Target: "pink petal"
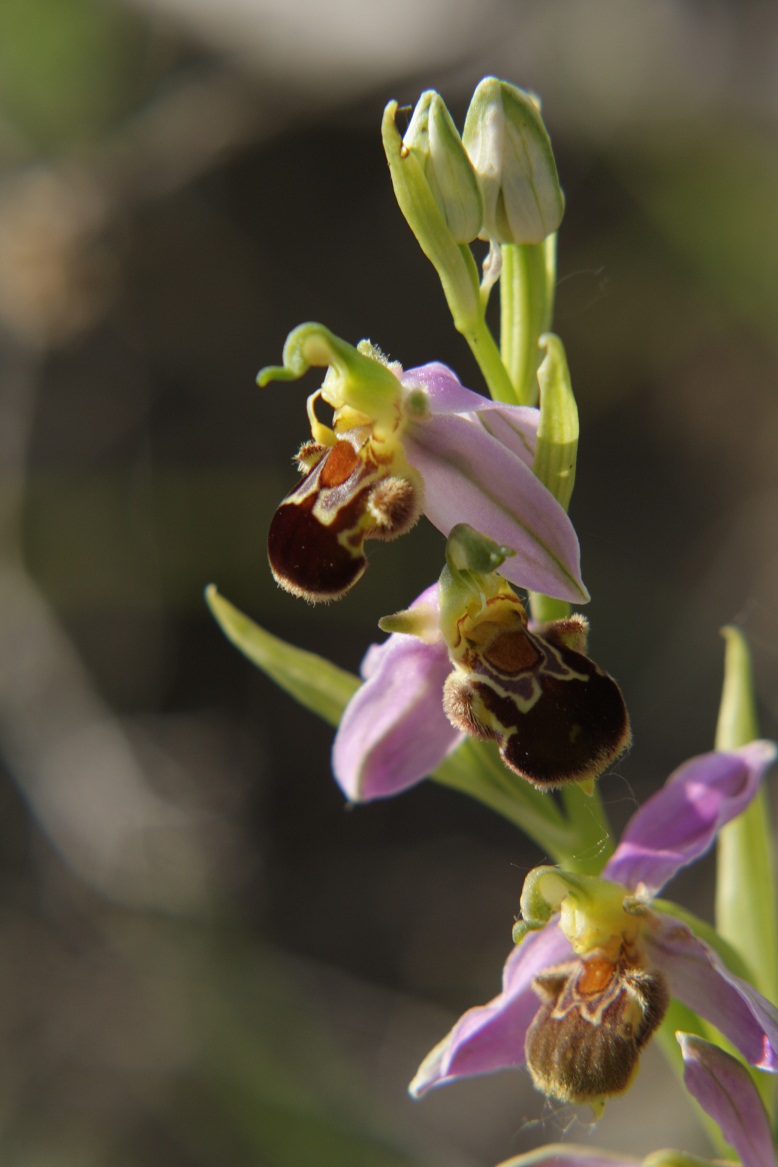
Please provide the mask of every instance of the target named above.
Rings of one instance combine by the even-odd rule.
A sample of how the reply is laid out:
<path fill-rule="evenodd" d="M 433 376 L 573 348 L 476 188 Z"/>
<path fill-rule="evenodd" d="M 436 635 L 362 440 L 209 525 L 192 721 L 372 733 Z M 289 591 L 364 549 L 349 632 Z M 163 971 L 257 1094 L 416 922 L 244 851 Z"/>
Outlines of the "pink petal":
<path fill-rule="evenodd" d="M 631 819 L 614 854 L 603 872 L 603 876 L 632 888 L 642 885 L 653 895 L 684 866 L 703 855 L 711 846 L 719 830 L 746 807 L 754 796 L 762 776 L 776 756 L 776 745 L 765 741 L 756 741 L 729 753 L 713 752 L 693 758 L 675 771 L 664 786 L 643 805 Z"/>
<path fill-rule="evenodd" d="M 743 1065 L 729 1054 L 696 1036 L 678 1032 L 677 1038 L 681 1046 L 685 1065 L 684 1080 L 689 1091 L 719 1126 L 725 1139 L 736 1151 L 743 1167 L 775 1167 L 775 1156 L 768 1117 L 753 1080 Z"/>
<path fill-rule="evenodd" d="M 465 522 L 517 553 L 505 562 L 500 572 L 520 587 L 579 603 L 589 599 L 581 579 L 578 539 L 566 513 L 525 462 L 477 423 L 461 414 L 435 415 L 408 428 L 404 441 L 405 454 L 424 479 L 425 493 L 424 514 L 446 536 L 457 523 Z"/>
<path fill-rule="evenodd" d="M 671 994 L 715 1026 L 740 1052 L 751 1065 L 774 1072 L 778 1069 L 778 1010 L 749 984 L 728 970 L 716 953 L 704 942 L 694 935 L 686 924 L 672 917 L 657 913 L 650 939 L 651 956 L 667 978 Z"/>
<path fill-rule="evenodd" d="M 442 688 L 451 668 L 447 650 L 443 643 L 429 645 L 410 635 L 392 634 L 383 644 L 372 646 L 362 664 L 365 681 L 346 706 L 333 745 L 333 772 L 349 800 L 356 802 L 391 796 L 417 783 L 430 773 L 462 739 L 463 735 L 451 726 L 442 709 Z M 436 602 L 436 585 L 422 593 L 412 606 Z"/>
<path fill-rule="evenodd" d="M 488 403 L 491 399 L 464 387 L 450 368 L 441 362 L 431 362 L 422 366 L 410 369 L 401 376 L 403 387 L 409 390 L 416 388 L 423 388 L 429 397 L 430 407 L 433 413 L 460 412 L 467 412 L 476 410 Z"/>
<path fill-rule="evenodd" d="M 532 981 L 538 972 L 567 958 L 571 951 L 570 945 L 556 925 L 550 925 L 540 932 L 528 935 L 510 954 L 504 968 L 502 992 L 486 1005 L 472 1008 L 461 1017 L 449 1034 L 425 1059 L 408 1089 L 418 1098 L 430 1089 L 455 1079 L 523 1065 L 526 1033 L 539 1007 L 539 1001 L 532 987 Z"/>
<path fill-rule="evenodd" d="M 422 387 L 427 393 L 432 415 L 453 413 L 462 414 L 468 419 L 479 424 L 531 467 L 534 458 L 540 410 L 527 406 L 513 406 L 494 401 L 462 386 L 455 374 L 446 366 L 437 361 L 409 371 L 401 379 L 407 389 Z"/>

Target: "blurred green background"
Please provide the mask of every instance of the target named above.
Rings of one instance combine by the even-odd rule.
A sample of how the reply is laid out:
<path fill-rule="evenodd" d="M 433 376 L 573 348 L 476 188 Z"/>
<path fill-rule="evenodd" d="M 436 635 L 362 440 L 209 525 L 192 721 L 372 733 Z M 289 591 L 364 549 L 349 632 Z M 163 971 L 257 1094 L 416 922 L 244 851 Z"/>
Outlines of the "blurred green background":
<path fill-rule="evenodd" d="M 271 631 L 356 669 L 381 614 L 403 607 L 439 573 L 443 540 L 424 525 L 399 544 L 373 547 L 367 580 L 341 604 L 315 610 L 277 591 L 265 566 L 264 537 L 273 508 L 295 478 L 290 459 L 305 434 L 304 388 L 253 385 L 259 366 L 278 362 L 287 331 L 312 318 L 353 342 L 367 336 L 406 366 L 443 359 L 473 388 L 483 388 L 464 344 L 452 329 L 436 279 L 395 207 L 378 133 L 384 103 L 438 88 L 460 124 L 475 83 L 492 72 L 540 93 L 569 207 L 560 234 L 557 329 L 566 343 L 584 427 L 572 514 L 581 535 L 594 656 L 621 681 L 634 719 L 635 747 L 601 786 L 617 826 L 681 759 L 711 746 L 721 674 L 721 624 L 740 622 L 753 644 L 764 733 L 778 730 L 778 7 L 769 3 L 498 0 L 116 0 L 4 0 L 0 6 L 0 755 L 0 1161 L 13 1167 L 168 1167 L 486 1166 L 571 1131 L 578 1142 L 590 1137 L 585 1116 L 545 1104 L 522 1072 L 454 1086 L 415 1104 L 404 1093 L 417 1064 L 463 1009 L 495 994 L 525 871 L 543 858 L 513 828 L 429 782 L 392 803 L 347 809 L 329 773 L 330 732 L 273 689 L 222 639 L 201 598 L 209 581 Z M 610 1106 L 593 1141 L 639 1155 L 663 1143 L 704 1151 L 679 1092 L 651 1050 L 632 1095 Z M 703 866 L 677 892 L 702 911 L 709 899 Z"/>

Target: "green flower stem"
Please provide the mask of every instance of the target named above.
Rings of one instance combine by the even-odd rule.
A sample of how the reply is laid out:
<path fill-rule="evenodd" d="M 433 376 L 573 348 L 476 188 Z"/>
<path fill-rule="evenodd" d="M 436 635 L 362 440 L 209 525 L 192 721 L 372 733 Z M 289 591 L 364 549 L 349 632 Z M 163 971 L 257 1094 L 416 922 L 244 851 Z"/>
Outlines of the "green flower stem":
<path fill-rule="evenodd" d="M 576 837 L 575 849 L 565 858 L 565 867 L 569 872 L 598 875 L 614 850 L 614 843 L 597 783 L 590 795 L 577 784 L 563 786 L 561 795 L 568 822 L 575 829 Z"/>
<path fill-rule="evenodd" d="M 531 592 L 529 598 L 531 614 L 534 624 L 542 624 L 566 618 L 570 615 L 571 607 L 569 602 L 546 596 L 541 593 Z"/>
<path fill-rule="evenodd" d="M 489 389 L 490 394 L 494 400 L 513 405 L 517 404 L 517 396 L 511 379 L 501 357 L 499 349 L 483 315 L 458 322 L 453 305 L 449 302 L 456 328 L 465 338 L 479 366 Z"/>
<path fill-rule="evenodd" d="M 536 374 L 540 358 L 538 347 L 539 336 L 550 326 L 551 310 L 546 242 L 535 244 L 502 244 L 502 270 L 500 278 L 501 298 L 501 322 L 500 337 L 502 358 L 514 389 L 515 398 L 521 404 L 536 405 L 538 398 L 538 387 Z"/>
<path fill-rule="evenodd" d="M 557 862 L 562 863 L 576 846 L 575 832 L 565 823 L 553 798 L 510 775 L 500 761 L 493 746 L 468 739 L 435 770 L 431 777 L 438 782 L 475 798 L 513 823 L 537 843 L 539 847 Z"/>

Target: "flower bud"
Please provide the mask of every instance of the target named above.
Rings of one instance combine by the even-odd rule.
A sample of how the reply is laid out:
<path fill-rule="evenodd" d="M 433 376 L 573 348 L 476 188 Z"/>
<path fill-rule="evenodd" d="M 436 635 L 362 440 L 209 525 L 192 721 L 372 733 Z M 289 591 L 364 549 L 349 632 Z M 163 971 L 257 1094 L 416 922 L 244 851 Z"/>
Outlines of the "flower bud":
<path fill-rule="evenodd" d="M 478 237 L 482 224 L 482 202 L 478 182 L 461 138 L 441 97 L 432 89 L 423 93 L 416 106 L 411 121 L 403 139 L 403 145 L 417 157 L 433 197 L 442 214 L 455 241 L 460 244 L 468 244 Z"/>
<path fill-rule="evenodd" d="M 560 187 L 550 139 L 543 123 L 537 101 L 530 95 L 514 86 L 492 77 L 483 80 L 476 89 L 468 111 L 463 137 L 464 146 L 476 173 L 483 200 L 484 219 L 481 237 L 499 243 L 527 244 L 540 242 L 559 228 L 564 209 L 564 197 Z"/>
<path fill-rule="evenodd" d="M 417 149 L 413 149 L 403 141 L 395 124 L 397 102 L 387 104 L 382 122 L 382 138 L 395 194 L 400 208 L 423 251 L 437 271 L 457 329 L 465 335 L 483 315 L 477 266 L 470 250 L 458 242 L 451 230 L 426 175 Z"/>

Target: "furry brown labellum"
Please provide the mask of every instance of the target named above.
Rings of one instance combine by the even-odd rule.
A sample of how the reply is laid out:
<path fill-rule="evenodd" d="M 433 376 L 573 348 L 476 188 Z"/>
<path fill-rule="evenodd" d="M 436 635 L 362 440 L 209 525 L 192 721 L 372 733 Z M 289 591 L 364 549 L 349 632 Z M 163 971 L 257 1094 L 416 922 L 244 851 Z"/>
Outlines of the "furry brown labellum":
<path fill-rule="evenodd" d="M 640 1052 L 664 1017 L 669 1001 L 668 989 L 660 971 L 643 969 L 623 948 L 615 961 L 597 953 L 549 968 L 534 979 L 533 986 L 542 1004 L 528 1031 L 525 1043 L 526 1061 L 536 1087 L 548 1096 L 568 1103 L 597 1105 L 627 1089 L 637 1069 Z"/>
<path fill-rule="evenodd" d="M 363 544 L 367 538 L 392 539 L 410 530 L 420 515 L 421 484 L 412 470 L 397 474 L 376 459 L 370 441 L 370 427 L 345 431 L 331 447 L 308 442 L 300 450 L 297 461 L 305 475 L 301 482 L 288 494 L 273 516 L 268 535 L 268 556 L 272 572 L 278 584 L 293 594 L 314 602 L 339 599 L 359 580 L 367 565 Z"/>
<path fill-rule="evenodd" d="M 596 778 L 630 745 L 631 733 L 627 711 L 618 684 L 585 655 L 587 622 L 578 616 L 548 624 L 533 632 L 528 629 L 525 611 L 516 597 L 494 597 L 494 618 L 490 618 L 490 600 L 482 617 L 462 628 L 462 644 L 456 652 L 455 667 L 444 688 L 444 709 L 452 724 L 475 737 L 497 740 L 503 762 L 515 773 L 543 790 L 570 782 L 586 782 Z"/>

